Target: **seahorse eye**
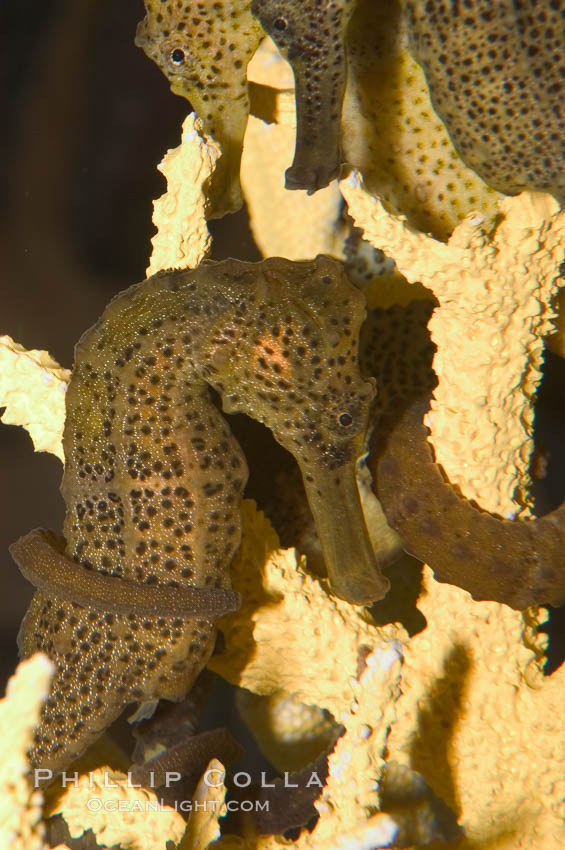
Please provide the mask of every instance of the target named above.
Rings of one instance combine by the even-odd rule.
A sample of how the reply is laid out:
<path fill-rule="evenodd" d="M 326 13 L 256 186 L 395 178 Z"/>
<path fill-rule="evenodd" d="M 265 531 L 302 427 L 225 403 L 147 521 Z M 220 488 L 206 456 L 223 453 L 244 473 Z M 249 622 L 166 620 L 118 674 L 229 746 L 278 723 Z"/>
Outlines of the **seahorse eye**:
<path fill-rule="evenodd" d="M 353 423 L 353 418 L 350 413 L 344 412 L 339 415 L 338 420 L 339 424 L 343 427 L 350 427 Z"/>
<path fill-rule="evenodd" d="M 279 17 L 274 20 L 273 24 L 274 28 L 280 31 L 284 31 L 287 27 L 288 26 L 288 22 L 285 18 L 281 17 Z"/>
<path fill-rule="evenodd" d="M 170 58 L 171 62 L 175 65 L 182 65 L 185 60 L 185 52 L 180 48 L 176 48 L 170 53 Z"/>

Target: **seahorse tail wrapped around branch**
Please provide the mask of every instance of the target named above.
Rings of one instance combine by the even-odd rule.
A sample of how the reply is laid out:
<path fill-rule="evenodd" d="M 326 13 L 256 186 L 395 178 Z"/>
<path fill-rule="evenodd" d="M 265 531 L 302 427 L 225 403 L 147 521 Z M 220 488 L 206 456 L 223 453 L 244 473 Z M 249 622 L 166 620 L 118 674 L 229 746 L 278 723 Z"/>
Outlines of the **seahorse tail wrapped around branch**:
<path fill-rule="evenodd" d="M 506 520 L 480 510 L 459 495 L 445 479 L 440 468 L 434 461 L 423 418 L 429 407 L 429 395 L 407 405 L 392 425 L 385 442 L 373 460 L 377 493 L 390 524 L 403 538 L 406 550 L 430 566 L 438 580 L 459 586 L 470 592 L 475 599 L 499 601 L 519 610 L 530 606 L 549 603 L 557 607 L 565 602 L 565 502 L 557 509 L 543 517 L 531 520 Z"/>

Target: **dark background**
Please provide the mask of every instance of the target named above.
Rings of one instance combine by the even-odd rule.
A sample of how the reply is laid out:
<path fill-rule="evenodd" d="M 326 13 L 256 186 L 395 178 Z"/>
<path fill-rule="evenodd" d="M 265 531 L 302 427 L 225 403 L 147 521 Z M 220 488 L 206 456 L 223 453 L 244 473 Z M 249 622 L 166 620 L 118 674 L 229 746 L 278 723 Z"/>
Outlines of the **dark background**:
<path fill-rule="evenodd" d="M 17 4 L 0 0 L 0 90 L 2 113 L 0 140 L 0 263 L 2 290 L 0 334 L 8 334 L 25 347 L 46 349 L 64 366 L 71 367 L 74 342 L 94 322 L 114 293 L 143 278 L 150 251 L 152 201 L 165 190 L 165 180 L 154 168 L 168 148 L 178 145 L 180 125 L 189 108 L 186 102 L 170 93 L 167 80 L 133 43 L 136 25 L 144 16 L 143 0 L 18 0 Z M 61 530 L 64 507 L 58 488 L 63 467 L 50 453 L 33 453 L 30 438 L 21 427 L 0 426 L 0 473 L 1 479 L 0 568 L 2 576 L 0 607 L 0 691 L 16 663 L 15 635 L 32 592 L 7 553 L 8 544 L 36 526 Z M 562 435 L 565 418 L 565 361 L 551 355 L 537 410 L 537 433 L 541 447 L 550 453 L 549 476 L 535 488 L 541 512 L 555 506 L 565 495 L 565 461 Z M 261 258 L 250 235 L 244 211 L 211 224 L 214 259 L 230 256 L 251 260 Z M 562 662 L 564 650 L 558 641 L 559 618 L 554 616 L 549 672 Z M 269 440 L 257 430 L 253 440 Z"/>

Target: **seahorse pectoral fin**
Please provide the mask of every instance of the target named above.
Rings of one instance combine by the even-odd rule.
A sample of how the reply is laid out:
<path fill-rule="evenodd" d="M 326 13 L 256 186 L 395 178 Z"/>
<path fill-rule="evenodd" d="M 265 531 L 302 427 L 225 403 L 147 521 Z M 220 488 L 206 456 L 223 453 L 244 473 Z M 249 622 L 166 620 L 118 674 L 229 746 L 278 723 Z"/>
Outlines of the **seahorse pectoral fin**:
<path fill-rule="evenodd" d="M 520 611 L 532 605 L 549 604 L 558 606 L 565 602 L 565 501 L 556 511 L 536 520 L 506 520 L 481 511 L 459 495 L 444 478 L 439 467 L 434 461 L 422 418 L 429 407 L 429 396 L 412 403 L 403 411 L 392 427 L 385 446 L 370 464 L 377 469 L 375 476 L 377 493 L 389 522 L 402 536 L 406 550 L 431 567 L 439 581 L 456 585 L 470 592 L 475 599 L 499 601 Z"/>
<path fill-rule="evenodd" d="M 64 601 L 116 614 L 135 614 L 141 616 L 181 617 L 196 616 L 216 618 L 238 609 L 240 605 L 240 595 L 232 591 L 216 588 L 180 587 L 142 583 L 100 573 L 89 569 L 71 559 L 61 550 L 62 542 L 52 532 L 36 528 L 9 546 L 9 551 L 25 578 L 41 591 L 51 594 Z"/>
<path fill-rule="evenodd" d="M 389 589 L 389 581 L 380 571 L 368 534 L 361 505 L 354 464 L 349 464 L 337 470 L 317 470 L 313 481 L 304 480 L 307 497 L 316 525 L 332 590 L 339 597 L 353 604 L 367 605 L 384 597 Z"/>

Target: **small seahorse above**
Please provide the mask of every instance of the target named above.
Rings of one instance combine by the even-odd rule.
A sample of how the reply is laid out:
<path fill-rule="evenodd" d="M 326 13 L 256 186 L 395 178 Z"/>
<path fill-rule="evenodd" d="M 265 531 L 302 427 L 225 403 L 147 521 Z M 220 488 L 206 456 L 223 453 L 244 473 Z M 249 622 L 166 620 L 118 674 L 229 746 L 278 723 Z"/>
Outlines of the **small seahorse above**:
<path fill-rule="evenodd" d="M 347 75 L 346 30 L 357 0 L 252 0 L 250 9 L 290 63 L 295 77 L 297 122 L 296 145 L 293 164 L 285 173 L 286 189 L 306 189 L 310 194 L 326 186 L 339 175 L 342 159 L 340 140 L 341 114 Z"/>
<path fill-rule="evenodd" d="M 180 0 L 166 4 L 160 0 L 145 0 L 146 17 L 138 26 L 135 42 L 161 69 L 170 82 L 172 91 L 188 100 L 204 124 L 205 131 L 221 145 L 222 153 L 213 176 L 210 190 L 211 204 L 210 217 L 216 218 L 239 209 L 242 203 L 239 175 L 243 140 L 249 112 L 249 104 L 246 69 L 264 33 L 250 11 L 250 0 Z"/>
<path fill-rule="evenodd" d="M 22 624 L 18 645 L 24 657 L 43 650 L 54 661 L 57 671 L 35 735 L 32 763 L 62 770 L 116 718 L 126 702 L 183 698 L 213 650 L 216 620 L 238 603 L 230 587 L 229 564 L 240 542 L 240 503 L 247 476 L 245 457 L 209 394 L 209 386 L 218 391 L 226 411 L 243 412 L 265 424 L 298 461 L 317 527 L 333 591 L 354 603 L 365 604 L 385 595 L 389 582 L 379 573 L 363 517 L 356 481 L 356 461 L 364 451 L 374 383 L 361 377 L 357 357 L 359 330 L 365 314 L 365 298 L 347 279 L 340 263 L 322 255 L 310 263 L 273 258 L 255 264 L 232 260 L 203 264 L 197 269 L 162 272 L 117 296 L 77 345 L 73 372 L 67 393 L 64 444 L 66 464 L 61 488 L 66 507 L 63 542 L 47 532 L 33 531 L 12 547 L 13 555 L 37 589 Z"/>
<path fill-rule="evenodd" d="M 507 194 L 516 194 L 526 189 L 550 192 L 561 202 L 565 202 L 565 110 L 565 3 L 561 0 L 537 0 L 531 3 L 512 0 L 475 0 L 471 3 L 455 3 L 450 0 L 405 0 L 411 52 L 424 69 L 435 110 L 443 121 L 462 160 L 491 186 Z"/>

